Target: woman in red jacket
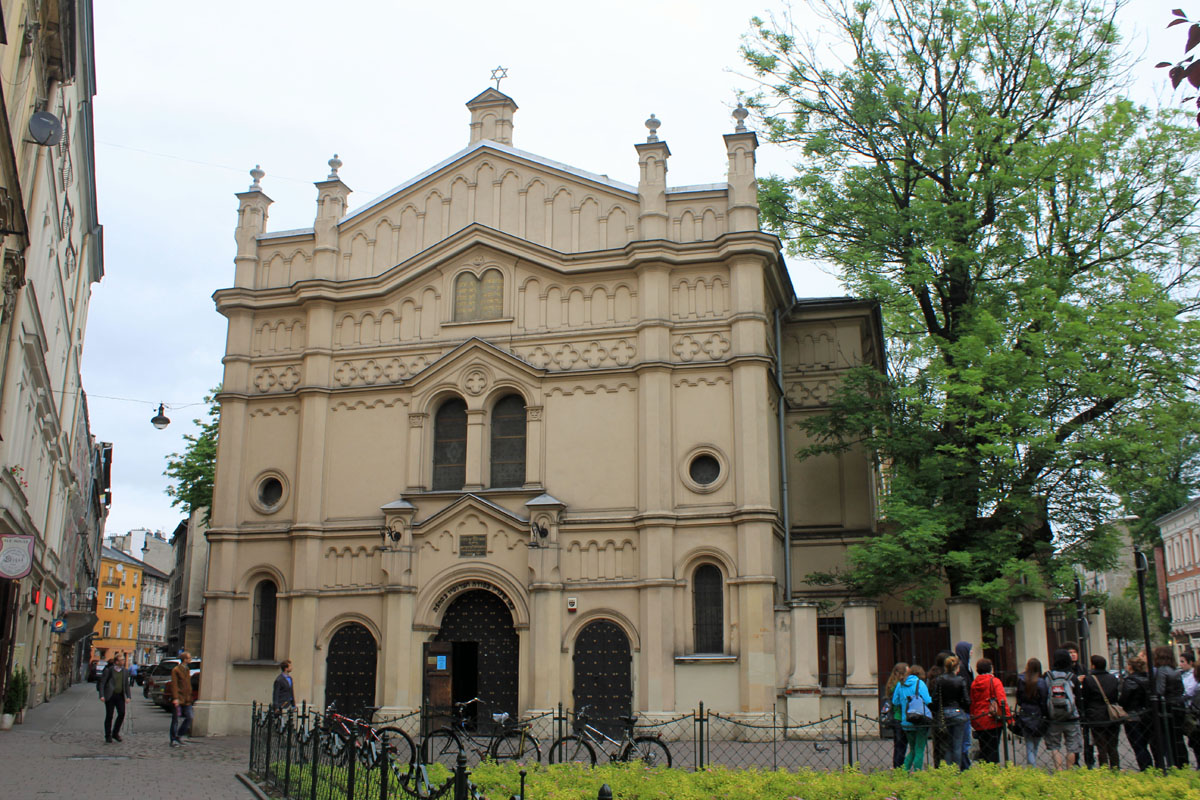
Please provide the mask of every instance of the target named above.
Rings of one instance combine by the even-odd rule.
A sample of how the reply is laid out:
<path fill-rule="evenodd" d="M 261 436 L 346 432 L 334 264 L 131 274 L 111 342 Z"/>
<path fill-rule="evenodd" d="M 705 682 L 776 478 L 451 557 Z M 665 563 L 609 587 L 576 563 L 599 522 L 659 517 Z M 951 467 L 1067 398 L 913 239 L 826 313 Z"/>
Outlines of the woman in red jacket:
<path fill-rule="evenodd" d="M 999 743 L 1005 722 L 1009 716 L 1005 690 L 1000 680 L 993 675 L 993 663 L 987 658 L 978 660 L 976 667 L 976 676 L 970 687 L 971 708 L 970 709 L 971 721 L 980 749 L 979 760 L 999 764 Z"/>

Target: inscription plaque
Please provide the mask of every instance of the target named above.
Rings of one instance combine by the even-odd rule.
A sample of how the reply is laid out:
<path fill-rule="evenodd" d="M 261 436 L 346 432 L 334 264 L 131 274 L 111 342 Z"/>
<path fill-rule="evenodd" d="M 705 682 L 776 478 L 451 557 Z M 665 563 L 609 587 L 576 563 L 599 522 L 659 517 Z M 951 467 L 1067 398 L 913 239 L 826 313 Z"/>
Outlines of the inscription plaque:
<path fill-rule="evenodd" d="M 487 553 L 487 537 L 484 533 L 477 535 L 461 535 L 459 541 L 459 556 L 463 558 L 476 557 L 486 557 Z"/>

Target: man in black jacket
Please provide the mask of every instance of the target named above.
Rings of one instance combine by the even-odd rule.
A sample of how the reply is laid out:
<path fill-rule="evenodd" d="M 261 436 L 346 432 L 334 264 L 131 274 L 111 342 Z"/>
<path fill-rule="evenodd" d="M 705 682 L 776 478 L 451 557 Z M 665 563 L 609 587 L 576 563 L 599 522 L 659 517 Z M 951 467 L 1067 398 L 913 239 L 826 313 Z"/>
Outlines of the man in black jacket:
<path fill-rule="evenodd" d="M 1082 706 L 1081 713 L 1084 723 L 1090 731 L 1092 744 L 1096 749 L 1096 758 L 1099 766 L 1119 769 L 1118 749 L 1120 725 L 1110 719 L 1109 708 L 1117 703 L 1120 689 L 1119 680 L 1108 672 L 1106 659 L 1098 654 L 1091 657 L 1092 671 L 1084 678 L 1081 690 Z"/>
<path fill-rule="evenodd" d="M 278 711 L 283 711 L 295 705 L 293 682 L 291 674 L 292 666 L 290 659 L 284 659 L 280 664 L 281 672 L 275 679 L 273 687 L 272 707 Z"/>
<path fill-rule="evenodd" d="M 105 742 L 110 744 L 114 741 L 121 742 L 120 730 L 126 714 L 126 702 L 131 696 L 132 677 L 125 668 L 124 655 L 118 652 L 110 660 L 97 683 L 99 697 L 106 707 L 104 726 Z M 113 719 L 115 711 L 116 715 L 115 725 Z"/>

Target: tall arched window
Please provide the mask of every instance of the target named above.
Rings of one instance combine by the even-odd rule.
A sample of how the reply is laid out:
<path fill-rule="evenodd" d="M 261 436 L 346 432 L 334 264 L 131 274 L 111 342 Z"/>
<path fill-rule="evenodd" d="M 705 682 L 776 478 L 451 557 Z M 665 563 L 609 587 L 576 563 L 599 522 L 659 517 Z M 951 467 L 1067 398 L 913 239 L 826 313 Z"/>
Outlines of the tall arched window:
<path fill-rule="evenodd" d="M 698 566 L 693 575 L 694 627 L 694 644 L 696 653 L 724 653 L 723 632 L 723 582 L 721 570 L 711 563 Z"/>
<path fill-rule="evenodd" d="M 526 429 L 526 410 L 523 398 L 518 395 L 507 395 L 497 402 L 492 412 L 491 429 L 491 487 L 521 487 L 525 481 Z"/>
<path fill-rule="evenodd" d="M 460 490 L 465 483 L 467 428 L 466 403 L 459 397 L 444 402 L 435 414 L 432 490 Z"/>
<path fill-rule="evenodd" d="M 454 320 L 458 322 L 496 319 L 502 316 L 503 304 L 503 276 L 499 270 L 489 269 L 478 277 L 468 272 L 460 273 L 455 282 Z"/>
<path fill-rule="evenodd" d="M 252 659 L 274 660 L 275 655 L 277 588 L 272 580 L 263 580 L 258 583 L 254 592 L 254 599 L 252 629 Z"/>

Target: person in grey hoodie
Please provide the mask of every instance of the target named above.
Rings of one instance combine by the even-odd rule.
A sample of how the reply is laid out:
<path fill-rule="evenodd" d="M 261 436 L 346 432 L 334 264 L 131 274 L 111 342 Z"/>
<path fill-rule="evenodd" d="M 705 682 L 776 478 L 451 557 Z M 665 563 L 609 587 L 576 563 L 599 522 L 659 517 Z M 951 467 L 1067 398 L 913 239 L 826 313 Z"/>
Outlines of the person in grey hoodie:
<path fill-rule="evenodd" d="M 959 659 L 958 675 L 963 678 L 966 686 L 970 687 L 974 680 L 974 674 L 970 668 L 970 659 L 973 647 L 972 643 L 965 641 L 960 641 L 955 646 L 955 653 Z M 961 757 L 962 768 L 964 769 L 970 766 L 970 759 L 969 755 L 971 743 L 970 730 L 964 739 Z"/>

